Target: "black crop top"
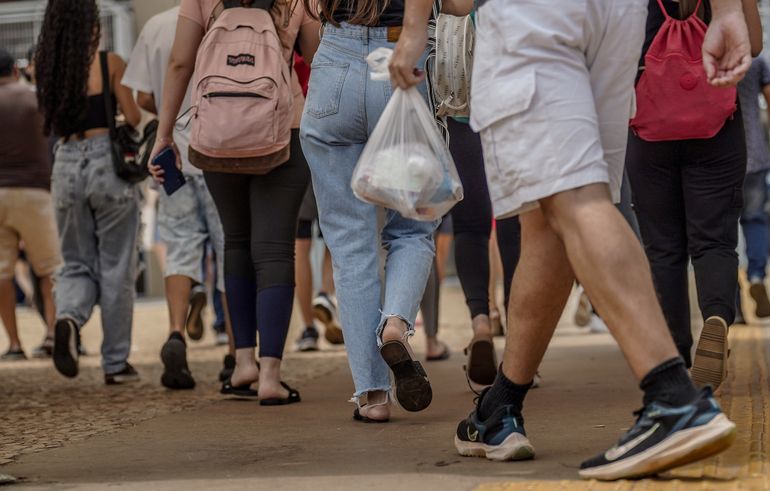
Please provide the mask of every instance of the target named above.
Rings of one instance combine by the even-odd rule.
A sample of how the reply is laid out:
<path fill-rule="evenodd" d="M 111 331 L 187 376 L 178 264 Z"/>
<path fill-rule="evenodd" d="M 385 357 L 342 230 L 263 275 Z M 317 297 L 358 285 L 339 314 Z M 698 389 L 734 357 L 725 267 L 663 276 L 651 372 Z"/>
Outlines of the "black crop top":
<path fill-rule="evenodd" d="M 390 0 L 382 14 L 374 27 L 385 27 L 400 26 L 403 24 L 404 10 L 404 0 Z M 339 8 L 333 13 L 334 21 L 338 23 L 347 22 L 352 16 L 355 9 L 355 2 L 358 0 L 349 0 L 341 2 Z"/>
<path fill-rule="evenodd" d="M 91 129 L 100 128 L 109 128 L 106 113 L 106 109 L 104 106 L 104 97 L 102 93 L 97 95 L 89 95 L 87 98 L 87 110 L 85 119 L 79 127 L 79 132 L 84 132 Z M 110 98 L 112 104 L 113 114 L 116 114 L 116 100 L 113 94 Z"/>

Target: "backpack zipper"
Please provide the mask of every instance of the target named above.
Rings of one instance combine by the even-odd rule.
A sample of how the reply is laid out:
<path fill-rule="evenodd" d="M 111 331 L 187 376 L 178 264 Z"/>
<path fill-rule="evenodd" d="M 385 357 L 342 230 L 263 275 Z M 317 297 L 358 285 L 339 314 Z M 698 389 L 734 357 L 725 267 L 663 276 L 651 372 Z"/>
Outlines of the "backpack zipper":
<path fill-rule="evenodd" d="M 228 97 L 241 97 L 262 98 L 267 98 L 263 96 L 255 93 L 239 92 L 213 92 L 202 96 L 205 98 Z"/>

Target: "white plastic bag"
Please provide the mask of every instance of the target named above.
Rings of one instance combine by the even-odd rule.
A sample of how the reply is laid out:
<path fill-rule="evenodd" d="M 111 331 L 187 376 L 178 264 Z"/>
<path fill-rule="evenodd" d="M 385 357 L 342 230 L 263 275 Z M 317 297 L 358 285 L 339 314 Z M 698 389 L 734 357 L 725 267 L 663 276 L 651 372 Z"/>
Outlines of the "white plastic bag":
<path fill-rule="evenodd" d="M 441 218 L 458 202 L 463 199 L 463 191 L 455 165 L 424 100 L 416 88 L 412 86 L 409 90 L 395 89 L 364 149 L 354 170 L 351 185 L 356 196 L 363 201 L 395 210 L 405 217 L 425 221 L 432 221 Z M 366 58 L 372 70 L 372 80 L 389 80 L 388 65 L 393 50 L 379 47 Z"/>

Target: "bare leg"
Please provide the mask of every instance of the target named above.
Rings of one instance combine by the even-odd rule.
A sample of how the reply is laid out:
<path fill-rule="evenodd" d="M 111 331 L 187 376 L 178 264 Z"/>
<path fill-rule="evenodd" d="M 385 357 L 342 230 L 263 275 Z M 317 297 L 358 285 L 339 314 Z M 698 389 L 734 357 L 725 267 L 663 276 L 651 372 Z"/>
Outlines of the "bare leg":
<path fill-rule="evenodd" d="M 172 275 L 165 278 L 166 295 L 169 313 L 169 322 L 170 332 L 178 332 L 184 336 L 186 319 L 189 308 L 190 296 L 193 283 L 192 279 L 186 276 L 180 275 Z"/>
<path fill-rule="evenodd" d="M 312 299 L 313 293 L 313 280 L 311 263 L 310 258 L 310 252 L 312 241 L 308 239 L 296 239 L 295 244 L 295 293 L 299 307 L 303 323 L 303 327 L 314 326 L 313 317 Z"/>
<path fill-rule="evenodd" d="M 490 315 L 494 312 L 499 312 L 497 301 L 497 295 L 498 283 L 500 282 L 503 275 L 502 270 L 502 264 L 497 242 L 497 235 L 495 230 L 493 230 L 490 236 L 489 256 L 490 264 L 489 302 L 490 306 Z"/>
<path fill-rule="evenodd" d="M 542 201 L 545 216 L 563 242 L 573 269 L 597 309 L 602 315 L 624 354 L 635 376 L 640 380 L 652 369 L 665 361 L 678 356 L 678 352 L 672 340 L 654 290 L 649 265 L 639 242 L 626 221 L 611 202 L 608 186 L 604 184 L 594 184 L 559 194 Z"/>
<path fill-rule="evenodd" d="M 335 293 L 335 288 L 333 276 L 333 265 L 330 252 L 328 248 L 325 248 L 325 252 L 324 257 L 322 268 L 322 286 L 321 290 L 325 293 L 331 295 Z"/>
<path fill-rule="evenodd" d="M 562 242 L 548 224 L 540 209 L 521 215 L 522 237 L 521 257 L 514 275 L 509 308 L 508 318 L 513 321 L 509 323 L 503 363 L 503 372 L 508 379 L 519 384 L 526 384 L 533 380 L 569 296 L 574 277 Z"/>
<path fill-rule="evenodd" d="M 21 349 L 21 344 L 18 335 L 15 311 L 15 292 L 12 279 L 0 280 L 0 319 L 2 321 L 9 339 L 9 350 L 15 350 Z"/>
<path fill-rule="evenodd" d="M 445 233 L 438 233 L 436 239 L 436 258 L 438 281 L 439 287 L 442 283 L 446 274 L 446 266 L 447 260 L 450 254 L 454 235 Z"/>
<path fill-rule="evenodd" d="M 54 328 L 56 317 L 55 305 L 53 297 L 53 281 L 51 276 L 40 277 L 40 287 L 44 310 L 45 320 L 47 327 L 47 337 L 54 337 Z"/>

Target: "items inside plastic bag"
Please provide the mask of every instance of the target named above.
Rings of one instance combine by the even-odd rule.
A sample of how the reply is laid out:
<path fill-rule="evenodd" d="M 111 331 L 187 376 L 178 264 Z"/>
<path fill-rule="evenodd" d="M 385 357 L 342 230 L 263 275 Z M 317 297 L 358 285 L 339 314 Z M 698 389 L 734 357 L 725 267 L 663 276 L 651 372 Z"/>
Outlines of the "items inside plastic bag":
<path fill-rule="evenodd" d="M 364 149 L 354 170 L 351 185 L 356 196 L 361 200 L 395 210 L 409 218 L 426 221 L 437 220 L 447 213 L 463 196 L 463 190 L 451 155 L 437 128 L 426 103 L 416 88 L 412 86 L 409 90 L 395 89 Z M 380 48 L 370 54 L 367 60 L 372 69 L 372 80 L 388 80 L 387 65 L 393 50 Z"/>

